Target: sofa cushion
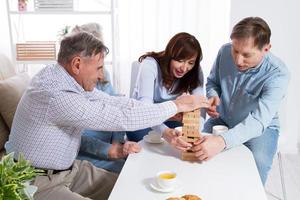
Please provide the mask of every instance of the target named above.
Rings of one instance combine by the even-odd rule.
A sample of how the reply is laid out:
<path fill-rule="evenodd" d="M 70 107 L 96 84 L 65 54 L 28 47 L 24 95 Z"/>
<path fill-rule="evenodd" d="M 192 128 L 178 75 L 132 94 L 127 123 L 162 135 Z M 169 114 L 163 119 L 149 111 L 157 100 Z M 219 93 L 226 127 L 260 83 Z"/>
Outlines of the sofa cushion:
<path fill-rule="evenodd" d="M 19 101 L 23 93 L 29 84 L 30 78 L 27 73 L 21 73 L 9 78 L 4 80 L 0 80 L 0 92 L 1 96 L 0 101 L 0 112 L 9 129 L 10 129 L 12 124 L 13 118 L 15 112 Z"/>
<path fill-rule="evenodd" d="M 16 75 L 15 69 L 12 63 L 11 62 L 5 55 L 1 54 L 0 55 L 0 80 L 2 80 L 13 76 Z M 0 113 L 0 154 L 2 153 L 1 150 L 2 149 L 4 144 L 8 137 L 9 131 L 9 130 L 4 121 Z M 1 98 L 0 99 L 2 99 L 2 93 L 0 93 L 1 94 Z"/>
<path fill-rule="evenodd" d="M 4 145 L 8 138 L 9 132 L 8 128 L 4 122 L 3 118 L 1 116 L 0 114 L 0 153 L 1 151 L 4 147 Z M 0 157 L 1 159 L 1 155 Z"/>
<path fill-rule="evenodd" d="M 15 75 L 16 74 L 15 69 L 13 65 L 9 59 L 5 56 L 1 54 L 0 55 L 0 80 L 8 78 Z"/>

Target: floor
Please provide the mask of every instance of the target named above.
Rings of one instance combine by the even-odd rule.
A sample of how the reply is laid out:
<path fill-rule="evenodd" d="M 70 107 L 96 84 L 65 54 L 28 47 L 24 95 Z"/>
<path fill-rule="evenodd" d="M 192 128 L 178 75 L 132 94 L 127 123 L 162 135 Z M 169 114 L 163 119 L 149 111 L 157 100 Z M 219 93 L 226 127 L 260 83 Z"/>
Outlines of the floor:
<path fill-rule="evenodd" d="M 279 157 L 274 158 L 273 165 L 271 170 L 265 187 L 268 199 L 269 200 L 299 200 L 300 198 L 300 154 L 281 154 L 283 180 L 286 190 L 286 198 L 284 199 L 283 191 L 281 183 Z"/>

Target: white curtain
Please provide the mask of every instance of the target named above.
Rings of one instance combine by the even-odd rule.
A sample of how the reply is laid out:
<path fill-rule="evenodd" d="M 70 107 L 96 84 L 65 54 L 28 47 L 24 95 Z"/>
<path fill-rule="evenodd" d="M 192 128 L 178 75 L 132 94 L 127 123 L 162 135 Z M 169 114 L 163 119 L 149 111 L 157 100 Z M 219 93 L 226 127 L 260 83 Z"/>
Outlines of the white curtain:
<path fill-rule="evenodd" d="M 172 36 L 179 32 L 187 32 L 194 35 L 200 42 L 204 56 L 204 58 L 201 64 L 206 76 L 209 72 L 218 50 L 222 44 L 229 41 L 230 9 L 230 0 L 141 0 L 119 0 L 116 9 L 117 16 L 119 37 L 117 41 L 119 46 L 118 65 L 113 73 L 116 79 L 114 83 L 119 93 L 129 94 L 130 79 L 131 63 L 136 60 L 144 53 L 150 51 L 159 51 L 163 50 Z"/>

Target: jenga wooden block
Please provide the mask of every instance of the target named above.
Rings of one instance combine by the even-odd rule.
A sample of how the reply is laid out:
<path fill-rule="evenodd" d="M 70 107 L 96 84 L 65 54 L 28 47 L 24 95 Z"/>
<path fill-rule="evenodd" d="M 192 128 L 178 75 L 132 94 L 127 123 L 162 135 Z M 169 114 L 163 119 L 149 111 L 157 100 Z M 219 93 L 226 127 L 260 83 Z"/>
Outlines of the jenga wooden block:
<path fill-rule="evenodd" d="M 199 138 L 200 137 L 183 137 L 185 141 L 189 143 L 193 143 L 197 141 Z"/>
<path fill-rule="evenodd" d="M 199 130 L 200 124 L 200 109 L 195 110 L 190 112 L 183 113 L 183 128 L 182 126 L 183 139 L 187 142 L 191 143 L 192 144 L 197 140 L 200 138 L 200 134 Z M 193 152 L 187 151 L 189 152 L 182 152 L 182 154 L 181 156 L 182 160 L 191 161 L 195 161 L 197 160 L 195 156 L 194 157 L 194 152 Z"/>
<path fill-rule="evenodd" d="M 190 137 L 200 137 L 199 130 L 192 130 L 184 132 L 183 131 L 183 136 Z"/>
<path fill-rule="evenodd" d="M 194 119 L 184 119 L 182 122 L 185 124 L 199 124 L 200 122 L 196 119 L 192 118 Z"/>
<path fill-rule="evenodd" d="M 181 157 L 182 160 L 191 161 L 197 161 L 198 160 L 195 156 L 194 154 L 196 153 L 192 152 L 182 152 Z"/>

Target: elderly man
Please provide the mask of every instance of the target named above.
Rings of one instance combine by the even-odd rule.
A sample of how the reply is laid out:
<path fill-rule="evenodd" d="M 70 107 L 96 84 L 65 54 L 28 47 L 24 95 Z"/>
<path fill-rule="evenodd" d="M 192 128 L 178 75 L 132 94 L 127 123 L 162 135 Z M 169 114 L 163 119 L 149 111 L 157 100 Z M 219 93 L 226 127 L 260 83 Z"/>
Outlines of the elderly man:
<path fill-rule="evenodd" d="M 55 200 L 62 199 L 107 199 L 117 178 L 115 174 L 96 167 L 86 161 L 75 160 L 80 144 L 80 134 L 83 129 L 91 129 L 107 131 L 117 131 L 134 130 L 157 125 L 168 119 L 179 112 L 189 111 L 201 107 L 208 107 L 205 97 L 185 95 L 174 100 L 159 104 L 145 104 L 129 98 L 110 96 L 98 90 L 94 90 L 96 84 L 103 66 L 104 57 L 109 51 L 100 40 L 85 32 L 68 36 L 62 40 L 57 63 L 46 67 L 35 76 L 20 102 L 15 115 L 9 140 L 6 144 L 6 151 L 15 153 L 16 158 L 21 151 L 26 159 L 30 160 L 34 167 L 46 170 L 47 176 L 39 176 L 34 180 L 34 185 L 38 186 L 38 190 L 34 197 L 36 200 L 43 199 L 51 199 Z M 180 138 L 170 136 L 170 142 L 181 142 Z"/>

